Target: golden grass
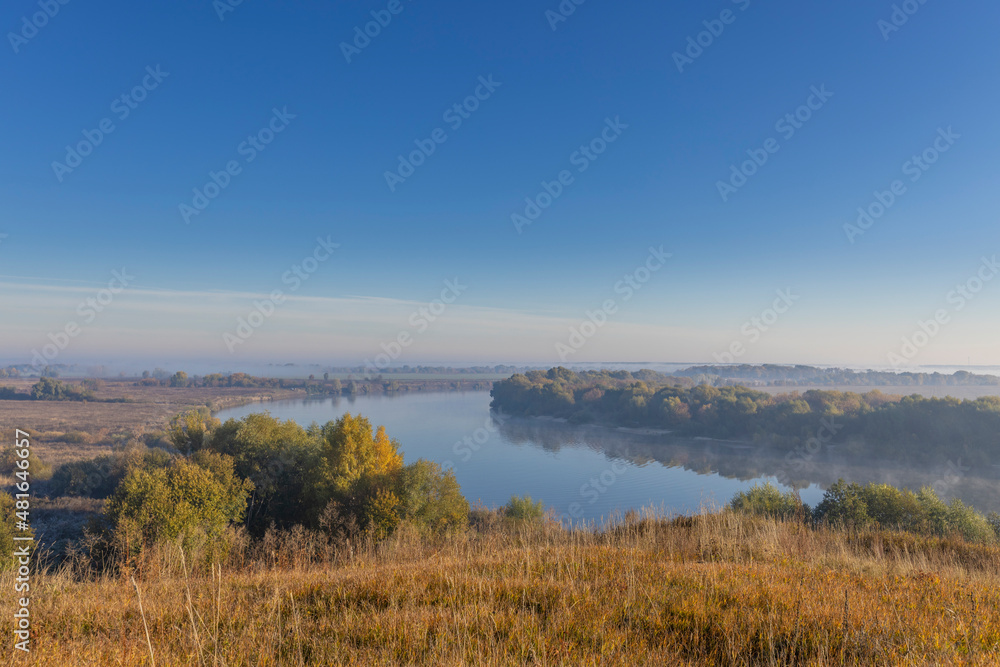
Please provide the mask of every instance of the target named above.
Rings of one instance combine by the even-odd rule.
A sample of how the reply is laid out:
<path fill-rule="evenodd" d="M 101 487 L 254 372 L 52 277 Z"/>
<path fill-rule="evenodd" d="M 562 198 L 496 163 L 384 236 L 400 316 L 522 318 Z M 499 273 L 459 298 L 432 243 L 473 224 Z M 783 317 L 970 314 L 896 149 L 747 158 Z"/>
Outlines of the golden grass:
<path fill-rule="evenodd" d="M 1000 663 L 1000 548 L 883 532 L 841 533 L 721 512 L 679 520 L 633 519 L 604 531 L 567 531 L 552 525 L 529 529 L 497 528 L 429 541 L 402 529 L 388 543 L 343 549 L 324 565 L 304 562 L 306 534 L 288 541 L 300 548 L 272 544 L 271 565 L 231 558 L 223 567 L 181 565 L 178 547 L 164 548 L 133 587 L 128 574 L 77 582 L 67 570 L 35 577 L 33 596 L 33 653 L 16 664 L 53 665 L 149 665 L 151 650 L 157 665 L 664 665 L 909 664 L 990 665 Z M 0 580 L 2 590 L 13 590 L 9 574 Z"/>

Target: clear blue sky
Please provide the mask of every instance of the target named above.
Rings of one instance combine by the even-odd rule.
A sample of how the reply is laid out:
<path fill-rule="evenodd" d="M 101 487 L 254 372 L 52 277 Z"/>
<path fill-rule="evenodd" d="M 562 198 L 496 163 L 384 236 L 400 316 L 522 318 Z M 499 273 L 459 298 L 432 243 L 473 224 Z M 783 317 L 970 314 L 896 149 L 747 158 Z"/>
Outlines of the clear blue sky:
<path fill-rule="evenodd" d="M 338 362 L 373 358 L 382 343 L 409 331 L 415 340 L 395 361 L 561 361 L 555 345 L 608 298 L 618 307 L 608 324 L 562 361 L 708 361 L 735 342 L 746 344 L 740 361 L 880 364 L 940 308 L 949 320 L 911 360 L 915 363 L 1000 363 L 996 335 L 1000 280 L 988 284 L 959 312 L 946 296 L 999 249 L 998 5 L 982 0 L 956 4 L 928 0 L 895 31 L 885 32 L 894 10 L 889 1 L 664 3 L 588 0 L 552 28 L 558 1 L 489 3 L 399 1 L 400 12 L 347 63 L 342 45 L 391 3 L 243 2 L 219 18 L 219 2 L 130 3 L 69 1 L 36 32 L 24 29 L 40 4 L 15 0 L 1 11 L 0 77 L 4 84 L 0 227 L 0 357 L 22 363 L 70 321 L 82 327 L 58 360 L 148 358 Z M 261 296 L 277 289 L 292 297 L 231 353 L 223 339 Z M 897 178 L 907 187 L 884 216 L 851 243 L 843 227 Z M 534 223 L 517 232 L 510 218 L 564 169 L 574 180 Z M 772 137 L 781 148 L 725 202 L 716 184 Z M 233 159 L 241 170 L 204 211 L 185 222 L 178 208 Z M 93 322 L 84 322 L 77 307 L 123 267 L 136 278 Z M 448 139 L 391 192 L 384 175 L 439 127 Z M 409 318 L 456 277 L 468 287 L 425 331 L 417 331 Z M 673 255 L 630 300 L 613 287 L 661 245 Z M 72 172 L 56 174 L 52 164 L 107 118 L 115 127 Z M 296 291 L 281 276 L 314 251 L 319 235 L 341 245 Z M 787 287 L 801 298 L 756 340 L 740 331 Z M 601 133 L 608 117 L 628 126 L 582 174 L 571 155 Z M 902 169 L 949 127 L 959 137 L 915 183 Z M 822 87 L 834 94 L 788 139 L 774 124 Z M 296 116 L 250 163 L 239 145 L 270 123 L 274 107 Z M 476 91 L 481 76 L 501 84 L 455 130 L 442 114 Z M 147 67 L 168 73 L 124 119 L 119 97 L 147 80 Z M 679 72 L 675 56 L 708 27 L 723 31 Z"/>

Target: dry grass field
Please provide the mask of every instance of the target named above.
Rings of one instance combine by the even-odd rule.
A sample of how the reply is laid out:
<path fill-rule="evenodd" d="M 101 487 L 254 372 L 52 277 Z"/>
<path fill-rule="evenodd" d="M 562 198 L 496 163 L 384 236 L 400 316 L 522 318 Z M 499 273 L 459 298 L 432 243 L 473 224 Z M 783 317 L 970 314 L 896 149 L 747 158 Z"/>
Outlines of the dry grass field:
<path fill-rule="evenodd" d="M 1000 663 L 1000 548 L 885 532 L 841 533 L 725 512 L 678 520 L 631 520 L 605 531 L 567 531 L 553 524 L 527 529 L 500 525 L 430 541 L 403 530 L 379 547 L 360 545 L 334 553 L 325 563 L 307 562 L 311 538 L 304 533 L 259 547 L 271 553 L 248 555 L 238 549 L 214 567 L 203 564 L 184 574 L 198 555 L 189 553 L 182 566 L 179 548 L 166 547 L 137 576 L 138 593 L 127 574 L 82 581 L 65 570 L 36 577 L 33 592 L 33 651 L 9 664 L 44 665 L 279 665 L 994 665 Z M 0 583 L 7 590 L 12 583 L 8 574 Z"/>
<path fill-rule="evenodd" d="M 54 466 L 67 462 L 92 458 L 108 452 L 116 435 L 137 436 L 163 431 L 173 416 L 188 410 L 209 406 L 219 409 L 256 401 L 306 396 L 303 390 L 283 389 L 188 387 L 183 388 L 135 386 L 133 382 L 108 381 L 96 393 L 98 399 L 130 399 L 127 403 L 52 401 L 0 401 L 0 433 L 12 435 L 15 428 L 31 432 L 36 453 L 46 464 Z M 5 379 L 1 384 L 27 392 L 36 380 Z"/>

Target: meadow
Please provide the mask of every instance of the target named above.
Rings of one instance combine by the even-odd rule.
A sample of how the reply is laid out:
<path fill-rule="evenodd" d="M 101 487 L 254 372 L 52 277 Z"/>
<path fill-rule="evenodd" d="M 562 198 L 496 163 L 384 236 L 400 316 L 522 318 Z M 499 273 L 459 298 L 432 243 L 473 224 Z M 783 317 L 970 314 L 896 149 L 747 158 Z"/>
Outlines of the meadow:
<path fill-rule="evenodd" d="M 469 530 L 433 538 L 403 527 L 380 544 L 367 540 L 335 545 L 313 531 L 273 533 L 256 543 L 233 531 L 223 541 L 184 552 L 179 545 L 160 545 L 130 570 L 88 577 L 70 563 L 37 576 L 33 585 L 33 651 L 15 664 L 52 665 L 261 665 L 666 665 L 941 665 L 991 665 L 1000 660 L 1000 547 L 882 530 L 842 531 L 726 511 L 672 519 L 634 514 L 602 528 L 570 531 L 550 522 L 508 522 L 495 512 L 474 510 Z M 0 585 L 10 590 L 12 575 L 4 574 Z"/>

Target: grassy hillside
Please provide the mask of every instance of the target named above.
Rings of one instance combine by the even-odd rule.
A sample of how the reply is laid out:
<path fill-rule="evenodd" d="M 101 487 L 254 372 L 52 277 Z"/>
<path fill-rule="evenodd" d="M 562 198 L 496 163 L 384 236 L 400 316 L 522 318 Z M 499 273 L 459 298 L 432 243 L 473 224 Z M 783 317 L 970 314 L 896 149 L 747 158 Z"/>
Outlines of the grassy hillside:
<path fill-rule="evenodd" d="M 671 520 L 633 517 L 603 531 L 569 531 L 552 524 L 511 524 L 483 512 L 468 530 L 448 537 L 423 538 L 403 528 L 378 547 L 360 543 L 333 549 L 315 534 L 301 531 L 252 544 L 230 534 L 232 549 L 214 565 L 198 565 L 185 577 L 185 566 L 206 561 L 206 553 L 188 553 L 183 566 L 177 547 L 161 547 L 135 572 L 144 616 L 128 573 L 82 581 L 68 569 L 36 577 L 33 593 L 34 652 L 16 664 L 149 665 L 151 650 L 157 665 L 521 664 L 526 665 L 996 664 L 1000 659 L 1000 547 L 883 531 L 846 532 L 728 512 Z M 12 590 L 11 575 L 3 575 L 0 586 Z"/>

